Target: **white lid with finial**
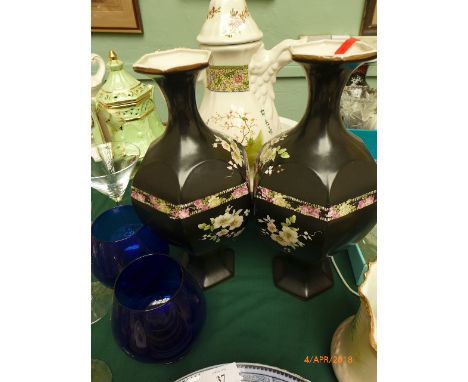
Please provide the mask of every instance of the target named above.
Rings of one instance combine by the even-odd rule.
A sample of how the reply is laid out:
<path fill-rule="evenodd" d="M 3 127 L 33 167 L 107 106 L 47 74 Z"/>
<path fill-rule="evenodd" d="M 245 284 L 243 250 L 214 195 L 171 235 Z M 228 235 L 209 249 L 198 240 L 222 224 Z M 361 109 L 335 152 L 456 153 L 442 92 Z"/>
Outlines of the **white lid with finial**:
<path fill-rule="evenodd" d="M 198 42 L 205 45 L 228 45 L 252 42 L 262 40 L 263 34 L 252 17 L 249 11 L 245 0 L 211 0 L 210 3 L 207 17 L 197 38 Z"/>

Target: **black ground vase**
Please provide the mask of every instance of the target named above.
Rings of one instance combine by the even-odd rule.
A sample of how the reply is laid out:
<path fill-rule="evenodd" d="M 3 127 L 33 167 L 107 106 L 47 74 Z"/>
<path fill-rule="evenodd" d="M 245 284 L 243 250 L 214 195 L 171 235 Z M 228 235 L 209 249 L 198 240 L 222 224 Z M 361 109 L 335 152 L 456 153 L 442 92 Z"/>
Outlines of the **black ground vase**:
<path fill-rule="evenodd" d="M 348 244 L 359 240 L 369 232 L 376 222 L 377 210 L 376 197 L 377 177 L 376 164 L 363 143 L 344 128 L 339 111 L 341 93 L 350 75 L 359 65 L 376 58 L 376 51 L 366 44 L 358 42 L 344 55 L 333 54 L 342 42 L 335 40 L 322 40 L 291 48 L 292 57 L 304 67 L 308 78 L 309 101 L 305 115 L 295 128 L 274 138 L 263 147 L 257 159 L 254 189 L 254 214 L 262 232 L 280 245 L 284 253 L 275 257 L 273 261 L 273 278 L 276 286 L 302 299 L 308 299 L 324 291 L 333 285 L 330 262 L 327 256 Z"/>
<path fill-rule="evenodd" d="M 226 240 L 238 236 L 244 228 L 251 206 L 251 197 L 248 184 L 248 169 L 246 153 L 241 145 L 219 134 L 215 134 L 205 125 L 198 112 L 195 96 L 195 82 L 199 71 L 207 67 L 210 52 L 190 49 L 176 49 L 146 54 L 134 66 L 134 71 L 155 75 L 157 82 L 165 96 L 168 105 L 169 117 L 167 128 L 163 136 L 151 144 L 134 178 L 131 195 L 133 204 L 141 220 L 152 228 L 171 243 L 184 248 L 187 254 L 184 265 L 205 289 L 231 277 L 234 273 L 234 252 L 226 246 Z"/>

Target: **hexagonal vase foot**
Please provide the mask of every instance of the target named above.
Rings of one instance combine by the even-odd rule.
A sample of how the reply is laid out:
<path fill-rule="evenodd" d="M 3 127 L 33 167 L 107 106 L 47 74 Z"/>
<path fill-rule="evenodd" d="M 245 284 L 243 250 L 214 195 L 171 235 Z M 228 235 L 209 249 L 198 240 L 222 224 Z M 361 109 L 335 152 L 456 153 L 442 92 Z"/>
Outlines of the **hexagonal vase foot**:
<path fill-rule="evenodd" d="M 316 264 L 310 264 L 283 254 L 275 256 L 273 260 L 273 275 L 274 283 L 276 287 L 297 297 L 304 300 L 308 300 L 321 293 L 327 290 L 333 286 L 333 280 L 330 262 L 326 259 Z"/>
<path fill-rule="evenodd" d="M 234 276 L 235 268 L 234 251 L 229 248 L 222 248 L 199 256 L 186 254 L 185 252 L 182 260 L 182 264 L 195 278 L 204 289 L 207 289 L 229 279 Z"/>

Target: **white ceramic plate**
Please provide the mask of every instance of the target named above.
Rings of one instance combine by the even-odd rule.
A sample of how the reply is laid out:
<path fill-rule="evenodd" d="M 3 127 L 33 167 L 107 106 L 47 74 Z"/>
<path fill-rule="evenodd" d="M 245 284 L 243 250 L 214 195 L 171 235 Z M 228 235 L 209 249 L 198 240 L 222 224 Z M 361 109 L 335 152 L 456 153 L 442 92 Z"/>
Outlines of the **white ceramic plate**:
<path fill-rule="evenodd" d="M 310 381 L 287 371 L 270 366 L 260 364 L 239 362 L 240 363 L 236 363 L 243 382 L 310 382 Z M 200 370 L 196 371 L 176 381 L 177 382 L 185 382 L 195 375 L 202 372 L 221 366 L 220 364 Z"/>

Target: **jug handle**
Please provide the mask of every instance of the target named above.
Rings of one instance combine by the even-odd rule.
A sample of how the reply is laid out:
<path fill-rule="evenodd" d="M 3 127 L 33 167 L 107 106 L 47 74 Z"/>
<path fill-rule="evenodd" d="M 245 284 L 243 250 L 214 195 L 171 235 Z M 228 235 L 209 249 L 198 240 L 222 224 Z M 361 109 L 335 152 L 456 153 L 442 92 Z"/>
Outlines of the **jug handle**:
<path fill-rule="evenodd" d="M 305 36 L 300 39 L 285 39 L 270 50 L 265 50 L 263 43 L 258 51 L 254 54 L 249 65 L 249 81 L 251 90 L 262 107 L 262 114 L 264 113 L 266 118 L 272 121 L 276 119 L 279 126 L 279 117 L 274 106 L 275 96 L 273 85 L 276 81 L 277 74 L 281 69 L 292 61 L 291 54 L 289 50 L 290 47 L 306 42 Z"/>

